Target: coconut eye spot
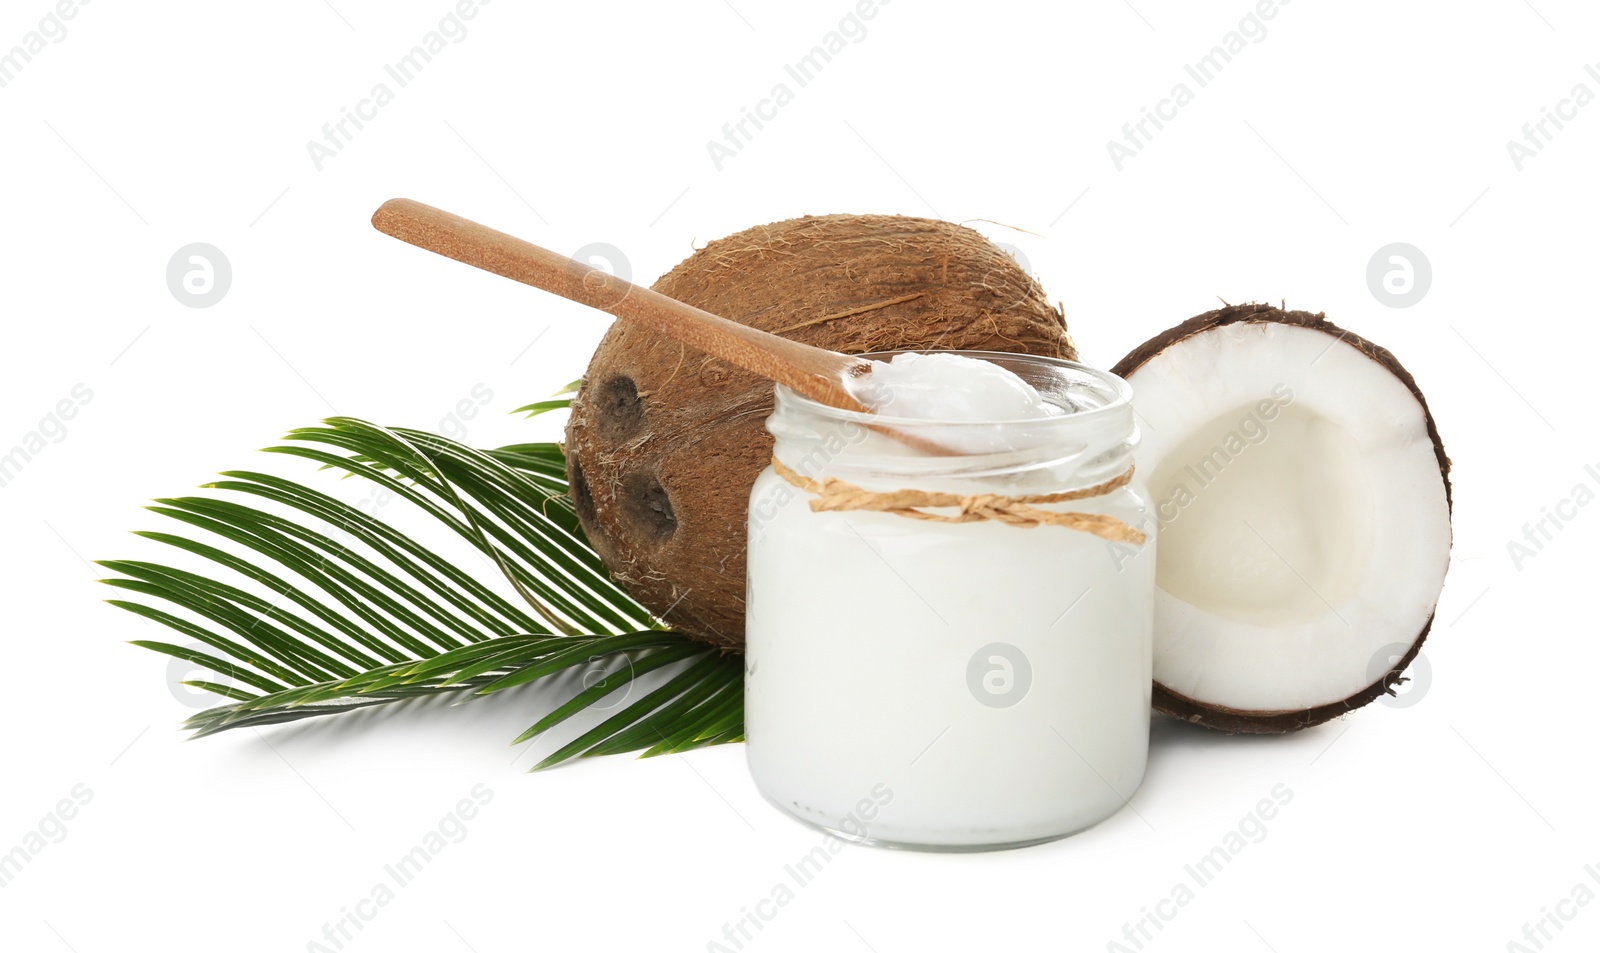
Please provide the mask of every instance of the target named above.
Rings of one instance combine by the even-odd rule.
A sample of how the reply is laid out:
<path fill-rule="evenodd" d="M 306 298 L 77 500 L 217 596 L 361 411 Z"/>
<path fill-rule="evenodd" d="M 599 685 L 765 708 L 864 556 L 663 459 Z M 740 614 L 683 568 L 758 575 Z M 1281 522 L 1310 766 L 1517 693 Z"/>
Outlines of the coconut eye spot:
<path fill-rule="evenodd" d="M 644 412 L 643 403 L 634 380 L 627 375 L 617 375 L 607 379 L 599 385 L 596 403 L 596 428 L 604 439 L 614 442 L 625 440 L 637 434 L 644 426 Z"/>
<path fill-rule="evenodd" d="M 639 473 L 625 479 L 618 498 L 630 527 L 636 530 L 642 541 L 652 545 L 665 545 L 677 530 L 677 520 L 671 500 L 666 489 L 654 475 Z"/>
<path fill-rule="evenodd" d="M 1159 464 L 1150 482 L 1161 531 L 1156 573 L 1159 586 L 1172 595 L 1217 616 L 1249 624 L 1278 626 L 1322 617 L 1357 591 L 1371 550 L 1373 509 L 1369 479 L 1357 441 L 1341 426 L 1307 408 L 1293 405 L 1279 408 L 1271 420 L 1264 420 L 1255 405 L 1241 405 L 1196 428 Z"/>
<path fill-rule="evenodd" d="M 569 494 L 577 514 L 583 520 L 593 521 L 596 516 L 596 508 L 587 478 L 580 465 L 574 459 L 569 468 L 570 475 Z"/>

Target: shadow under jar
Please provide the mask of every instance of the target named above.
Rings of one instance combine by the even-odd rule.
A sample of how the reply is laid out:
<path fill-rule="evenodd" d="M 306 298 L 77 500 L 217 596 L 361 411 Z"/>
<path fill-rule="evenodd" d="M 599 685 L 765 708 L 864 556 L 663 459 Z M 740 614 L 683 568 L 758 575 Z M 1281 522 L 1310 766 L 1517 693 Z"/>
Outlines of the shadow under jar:
<path fill-rule="evenodd" d="M 749 765 L 758 788 L 775 805 L 802 821 L 861 843 L 933 850 L 981 850 L 1023 846 L 1064 837 L 1114 814 L 1133 794 L 1144 775 L 1149 737 L 1155 542 L 1149 495 L 1136 478 L 1117 485 L 1132 466 L 1137 435 L 1128 383 L 1108 373 L 1058 359 L 984 352 L 955 352 L 1001 365 L 1024 379 L 1064 413 L 1047 418 L 973 423 L 896 417 L 892 393 L 873 415 L 837 410 L 778 387 L 768 428 L 775 438 L 774 461 L 757 479 L 750 503 L 746 631 L 746 733 Z M 908 490 L 968 497 L 991 494 L 1023 512 L 1103 514 L 1127 531 L 1121 538 L 1052 523 L 1022 526 L 994 517 L 947 523 L 855 507 L 865 497 Z M 923 453 L 872 428 L 889 427 L 962 452 L 948 456 Z M 815 511 L 818 495 L 844 489 L 846 509 Z M 918 506 L 923 514 L 953 517 L 960 506 Z M 1098 488 L 1096 496 L 1056 501 L 1050 498 Z"/>

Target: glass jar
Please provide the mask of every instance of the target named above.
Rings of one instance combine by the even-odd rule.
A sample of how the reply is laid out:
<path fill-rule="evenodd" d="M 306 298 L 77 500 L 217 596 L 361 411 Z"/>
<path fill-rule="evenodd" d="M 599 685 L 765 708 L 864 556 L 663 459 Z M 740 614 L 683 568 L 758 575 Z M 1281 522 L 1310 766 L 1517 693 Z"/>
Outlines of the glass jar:
<path fill-rule="evenodd" d="M 1045 419 L 980 424 L 894 418 L 892 394 L 876 415 L 837 410 L 778 387 L 768 428 L 775 438 L 774 460 L 753 485 L 750 505 L 746 626 L 746 728 L 749 767 L 763 795 L 796 818 L 856 842 L 937 850 L 997 849 L 1050 841 L 1092 825 L 1126 805 L 1144 775 L 1149 735 L 1155 544 L 1149 494 L 1130 473 L 1137 435 L 1128 383 L 1074 362 L 1015 354 L 958 352 L 1010 368 L 1068 413 Z M 989 494 L 1046 512 L 1104 514 L 1130 532 L 1117 540 L 1068 526 L 989 518 L 945 522 L 853 507 L 862 499 L 906 490 L 970 497 Z M 890 427 L 947 447 L 981 447 L 985 452 L 940 456 L 921 452 L 873 428 Z M 815 511 L 813 502 L 829 480 L 851 498 L 843 508 Z M 963 511 L 956 506 L 921 506 L 915 512 L 951 519 Z M 1085 490 L 1096 496 L 1052 501 Z"/>

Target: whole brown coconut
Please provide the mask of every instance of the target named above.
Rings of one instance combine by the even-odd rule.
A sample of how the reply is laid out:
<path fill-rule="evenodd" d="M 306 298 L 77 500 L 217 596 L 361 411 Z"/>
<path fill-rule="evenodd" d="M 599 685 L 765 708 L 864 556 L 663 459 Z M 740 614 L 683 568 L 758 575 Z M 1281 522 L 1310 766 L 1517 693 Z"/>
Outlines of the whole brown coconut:
<path fill-rule="evenodd" d="M 600 343 L 572 407 L 566 442 L 571 491 L 584 531 L 620 585 L 670 624 L 697 638 L 731 650 L 743 645 L 747 505 L 750 487 L 771 456 L 772 442 L 763 425 L 772 408 L 772 382 L 626 322 L 615 322 Z M 910 348 L 968 349 L 1017 352 L 1076 359 L 1061 313 L 1049 305 L 1039 284 L 999 248 L 971 229 L 942 221 L 883 215 L 810 216 L 752 228 L 708 244 L 653 284 L 654 290 L 721 316 L 803 342 L 848 353 Z"/>

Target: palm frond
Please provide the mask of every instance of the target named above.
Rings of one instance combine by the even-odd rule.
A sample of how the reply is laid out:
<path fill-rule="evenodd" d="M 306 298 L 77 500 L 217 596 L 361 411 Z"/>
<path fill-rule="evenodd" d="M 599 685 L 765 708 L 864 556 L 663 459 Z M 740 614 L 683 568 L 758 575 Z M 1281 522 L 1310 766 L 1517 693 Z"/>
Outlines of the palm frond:
<path fill-rule="evenodd" d="M 570 383 L 564 387 L 549 399 L 534 402 L 515 409 L 511 413 L 524 413 L 530 418 L 547 412 L 569 408 L 576 393 L 582 383 L 581 379 Z"/>
<path fill-rule="evenodd" d="M 478 552 L 490 572 L 470 573 L 389 521 L 295 480 L 253 470 L 225 471 L 207 495 L 158 499 L 149 510 L 185 525 L 186 534 L 146 531 L 136 534 L 201 561 L 204 573 L 144 560 L 102 560 L 114 575 L 102 581 L 132 596 L 111 603 L 176 631 L 200 647 L 144 639 L 133 644 L 206 668 L 226 680 L 184 682 L 230 700 L 187 721 L 198 737 L 238 727 L 273 724 L 442 693 L 489 694 L 581 667 L 599 667 L 607 672 L 530 727 L 516 742 L 537 737 L 661 668 L 660 684 L 539 762 L 540 769 L 574 757 L 643 750 L 647 756 L 742 739 L 742 661 L 664 627 L 613 582 L 586 541 L 568 495 L 560 445 L 534 442 L 481 451 L 431 433 L 341 417 L 296 430 L 266 452 L 297 457 L 381 487 Z M 531 415 L 570 402 L 569 396 L 520 408 Z M 496 591 L 503 579 L 515 596 Z"/>

